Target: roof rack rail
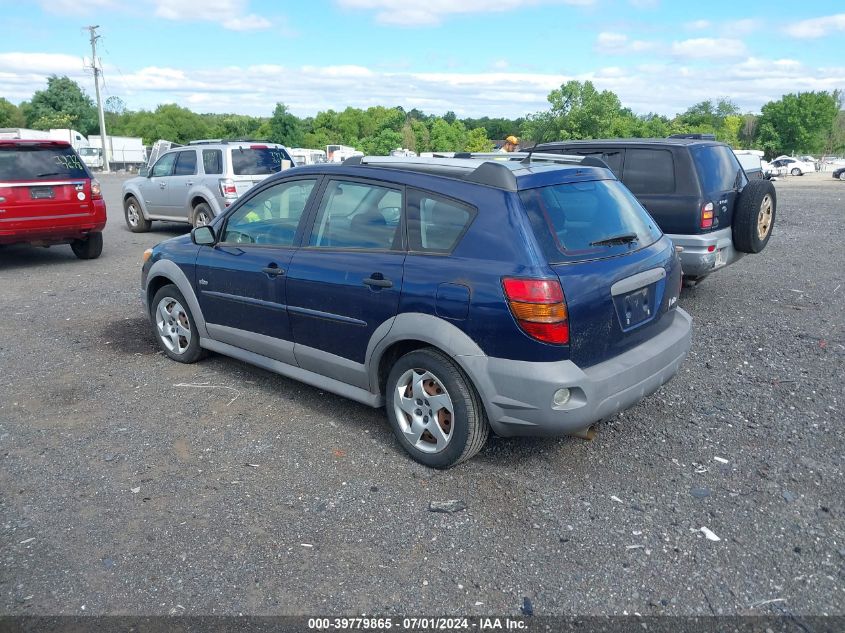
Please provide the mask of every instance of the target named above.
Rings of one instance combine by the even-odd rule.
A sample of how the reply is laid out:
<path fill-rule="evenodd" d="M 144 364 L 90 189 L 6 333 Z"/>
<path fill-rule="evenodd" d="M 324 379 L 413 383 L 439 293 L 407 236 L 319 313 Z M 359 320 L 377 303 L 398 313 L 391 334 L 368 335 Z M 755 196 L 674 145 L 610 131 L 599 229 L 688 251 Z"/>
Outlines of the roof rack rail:
<path fill-rule="evenodd" d="M 716 139 L 715 134 L 709 133 L 678 133 L 676 134 L 671 134 L 666 138 L 673 139 L 678 139 L 701 140 L 708 140 L 715 141 Z"/>
<path fill-rule="evenodd" d="M 242 143 L 246 142 L 255 143 L 274 143 L 267 139 L 232 138 L 234 139 L 203 139 L 191 141 L 187 144 L 190 145 L 217 144 Z"/>
<path fill-rule="evenodd" d="M 466 152 L 456 153 L 454 158 L 467 159 L 486 159 L 502 161 L 519 161 L 522 165 L 529 166 L 534 162 L 541 163 L 575 164 L 610 169 L 606 162 L 593 156 L 573 155 L 537 152 L 532 148 L 527 151 L 511 152 L 507 153 L 487 152 L 482 153 L 476 152 Z"/>

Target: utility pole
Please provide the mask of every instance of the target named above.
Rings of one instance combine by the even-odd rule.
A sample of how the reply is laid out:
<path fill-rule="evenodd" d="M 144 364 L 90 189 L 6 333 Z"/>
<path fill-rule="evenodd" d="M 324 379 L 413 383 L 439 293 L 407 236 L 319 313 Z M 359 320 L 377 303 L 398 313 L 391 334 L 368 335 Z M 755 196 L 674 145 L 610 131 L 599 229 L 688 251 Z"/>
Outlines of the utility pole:
<path fill-rule="evenodd" d="M 104 173 L 110 173 L 110 154 L 107 141 L 104 114 L 99 85 L 99 79 L 100 71 L 97 65 L 96 46 L 96 42 L 100 37 L 96 32 L 100 25 L 87 26 L 90 33 L 90 40 L 92 51 L 92 55 L 91 66 L 93 71 L 99 119 L 100 133 L 103 161 L 103 169 Z"/>

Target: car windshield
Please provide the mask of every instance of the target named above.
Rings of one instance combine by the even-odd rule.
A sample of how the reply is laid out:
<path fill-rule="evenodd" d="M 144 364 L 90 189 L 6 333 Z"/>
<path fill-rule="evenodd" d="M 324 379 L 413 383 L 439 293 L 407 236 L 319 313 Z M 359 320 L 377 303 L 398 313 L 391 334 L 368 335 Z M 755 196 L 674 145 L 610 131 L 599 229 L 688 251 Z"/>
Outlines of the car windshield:
<path fill-rule="evenodd" d="M 521 191 L 520 196 L 528 214 L 536 236 L 550 262 L 592 259 L 621 254 L 651 245 L 663 235 L 656 223 L 626 187 L 616 180 L 600 180 L 556 185 Z"/>
<path fill-rule="evenodd" d="M 233 174 L 238 175 L 267 175 L 281 171 L 283 160 L 292 161 L 287 152 L 282 148 L 252 146 L 250 147 L 232 148 L 231 153 Z"/>
<path fill-rule="evenodd" d="M 58 178 L 89 178 L 84 164 L 70 146 L 65 146 L 49 144 L 22 144 L 20 145 L 0 145 L 0 180 L 9 181 L 53 179 Z"/>

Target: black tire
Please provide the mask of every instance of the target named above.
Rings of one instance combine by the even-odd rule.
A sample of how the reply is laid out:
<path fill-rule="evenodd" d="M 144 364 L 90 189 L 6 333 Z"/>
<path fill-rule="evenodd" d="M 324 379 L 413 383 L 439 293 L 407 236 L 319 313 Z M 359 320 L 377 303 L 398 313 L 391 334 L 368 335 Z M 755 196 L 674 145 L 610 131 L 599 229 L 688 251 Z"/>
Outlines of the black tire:
<path fill-rule="evenodd" d="M 803 175 L 802 171 L 798 168 L 793 168 L 790 173 L 791 173 L 792 176 L 798 176 Z"/>
<path fill-rule="evenodd" d="M 128 196 L 124 201 L 124 209 L 125 219 L 127 226 L 132 232 L 136 233 L 149 232 L 152 222 L 144 217 L 141 206 L 134 196 Z"/>
<path fill-rule="evenodd" d="M 156 293 L 150 305 L 150 318 L 155 338 L 161 348 L 168 357 L 175 361 L 188 364 L 196 362 L 205 356 L 206 352 L 199 344 L 199 335 L 190 309 L 184 297 L 175 285 L 169 284 L 159 289 Z M 190 337 L 180 336 L 176 328 L 177 320 L 184 330 L 190 331 Z M 162 303 L 169 307 L 169 315 L 173 318 L 166 319 L 165 312 L 159 313 Z M 165 342 L 165 338 L 170 341 L 169 345 Z M 172 334 L 176 340 L 170 338 Z"/>
<path fill-rule="evenodd" d="M 764 249 L 771 236 L 775 222 L 777 201 L 775 187 L 770 181 L 764 180 L 750 181 L 739 195 L 735 206 L 732 231 L 734 246 L 738 251 L 746 253 L 759 253 Z"/>
<path fill-rule="evenodd" d="M 489 435 L 489 427 L 481 400 L 471 382 L 463 372 L 448 356 L 433 348 L 424 348 L 404 355 L 392 367 L 386 383 L 386 406 L 388 418 L 399 443 L 415 461 L 430 467 L 442 469 L 454 466 L 471 458 L 483 447 Z M 436 452 L 429 452 L 420 449 L 407 438 L 402 426 L 409 427 L 411 415 L 399 410 L 396 400 L 404 375 L 413 371 L 411 381 L 417 371 L 430 373 L 436 380 L 440 382 L 452 404 L 452 414 L 445 420 L 441 417 L 445 409 L 436 410 L 436 416 L 431 414 L 436 405 L 428 405 L 426 399 L 420 409 L 423 415 L 427 412 L 442 430 L 448 424 L 449 438 L 444 448 Z M 426 432 L 433 439 L 435 438 L 426 430 L 420 437 L 420 442 L 425 442 Z M 426 406 L 433 406 L 428 412 L 424 411 Z M 401 423 L 398 417 L 399 413 L 404 416 Z"/>
<path fill-rule="evenodd" d="M 191 225 L 195 228 L 209 224 L 213 220 L 214 215 L 210 207 L 207 203 L 203 202 L 197 205 L 193 210 L 191 220 Z"/>
<path fill-rule="evenodd" d="M 845 171 L 844 171 L 840 173 L 838 178 L 842 181 L 845 181 Z"/>
<path fill-rule="evenodd" d="M 86 238 L 72 241 L 70 245 L 73 252 L 80 259 L 96 259 L 101 255 L 103 248 L 103 237 L 101 232 L 94 232 L 89 234 Z"/>

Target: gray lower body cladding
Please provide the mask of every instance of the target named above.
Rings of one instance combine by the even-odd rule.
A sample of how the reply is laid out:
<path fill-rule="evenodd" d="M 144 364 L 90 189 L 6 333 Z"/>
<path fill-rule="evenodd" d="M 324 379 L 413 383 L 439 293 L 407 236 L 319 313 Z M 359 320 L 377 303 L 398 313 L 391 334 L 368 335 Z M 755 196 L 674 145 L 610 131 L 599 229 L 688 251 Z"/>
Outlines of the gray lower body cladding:
<path fill-rule="evenodd" d="M 675 375 L 688 352 L 691 340 L 691 317 L 681 309 L 676 309 L 672 324 L 660 334 L 619 356 L 583 370 L 570 361 L 537 363 L 480 356 L 461 357 L 461 360 L 473 379 L 485 403 L 492 431 L 502 436 L 561 436 L 580 431 L 598 421 L 628 408 L 655 391 Z M 561 388 L 569 388 L 571 396 L 563 406 L 554 405 L 554 393 Z"/>

